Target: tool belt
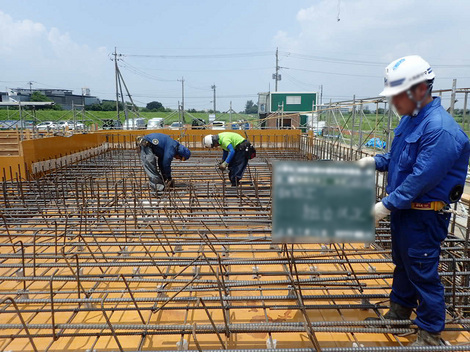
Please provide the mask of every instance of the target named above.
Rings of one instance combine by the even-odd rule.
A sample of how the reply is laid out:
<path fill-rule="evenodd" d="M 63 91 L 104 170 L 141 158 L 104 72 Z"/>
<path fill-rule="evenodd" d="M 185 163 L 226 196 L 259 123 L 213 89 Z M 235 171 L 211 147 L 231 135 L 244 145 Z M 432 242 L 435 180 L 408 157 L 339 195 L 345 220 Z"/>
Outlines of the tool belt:
<path fill-rule="evenodd" d="M 237 150 L 245 153 L 245 157 L 250 160 L 256 157 L 256 150 L 251 143 L 247 140 L 245 140 L 237 146 Z"/>
<path fill-rule="evenodd" d="M 448 205 L 444 202 L 440 201 L 432 201 L 434 202 L 424 203 L 412 203 L 411 205 L 411 209 L 420 210 L 440 211 L 446 207 Z"/>

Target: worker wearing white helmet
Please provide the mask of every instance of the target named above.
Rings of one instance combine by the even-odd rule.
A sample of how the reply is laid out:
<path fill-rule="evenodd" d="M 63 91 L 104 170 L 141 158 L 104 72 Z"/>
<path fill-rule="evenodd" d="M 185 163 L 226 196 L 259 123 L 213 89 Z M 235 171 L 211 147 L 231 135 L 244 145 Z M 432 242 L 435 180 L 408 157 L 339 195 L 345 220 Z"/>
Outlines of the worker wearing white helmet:
<path fill-rule="evenodd" d="M 220 146 L 223 150 L 222 162 L 218 165 L 219 169 L 223 171 L 229 168 L 229 176 L 232 186 L 238 186 L 246 168 L 248 163 L 248 160 L 251 159 L 256 155 L 256 151 L 249 141 L 244 138 L 239 134 L 234 132 L 223 132 L 216 135 L 206 135 L 203 140 L 204 147 L 211 148 Z"/>
<path fill-rule="evenodd" d="M 395 136 L 389 153 L 361 159 L 360 164 L 373 163 L 378 171 L 388 171 L 387 194 L 374 208 L 376 223 L 390 214 L 392 245 L 392 256 L 395 267 L 392 287 L 390 309 L 384 316 L 385 319 L 409 320 L 413 309 L 416 309 L 417 317 L 415 323 L 419 327 L 417 340 L 411 346 L 431 346 L 440 345 L 440 333 L 445 327 L 445 311 L 444 290 L 438 274 L 438 268 L 441 242 L 447 237 L 450 214 L 445 211 L 451 203 L 458 202 L 463 192 L 470 153 L 470 144 L 467 136 L 453 118 L 441 105 L 441 98 L 431 96 L 435 75 L 429 64 L 419 56 L 414 55 L 401 58 L 392 62 L 385 70 L 385 86 L 380 95 L 388 97 L 399 114 L 403 116 L 395 132 Z"/>

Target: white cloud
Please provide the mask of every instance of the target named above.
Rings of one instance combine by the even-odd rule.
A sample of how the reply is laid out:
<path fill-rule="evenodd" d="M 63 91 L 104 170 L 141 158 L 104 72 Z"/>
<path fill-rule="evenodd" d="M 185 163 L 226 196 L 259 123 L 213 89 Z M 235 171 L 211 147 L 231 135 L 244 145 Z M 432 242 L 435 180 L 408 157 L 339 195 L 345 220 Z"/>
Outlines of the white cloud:
<path fill-rule="evenodd" d="M 444 64 L 470 64 L 468 57 L 468 49 L 470 45 L 466 18 L 470 10 L 470 3 L 456 0 L 437 1 L 413 0 L 357 0 L 341 1 L 339 20 L 337 22 L 338 2 L 330 0 L 317 0 L 312 6 L 299 10 L 295 19 L 298 25 L 289 28 L 300 28 L 296 32 L 281 27 L 272 40 L 282 50 L 320 56 L 355 60 L 387 63 L 401 56 L 413 54 L 419 54 L 436 66 L 435 71 L 438 77 L 470 77 L 469 68 L 458 69 L 437 67 Z M 332 76 L 303 74 L 303 80 L 317 80 L 316 84 L 327 84 L 330 92 L 338 94 L 349 94 L 372 95 L 379 90 L 381 81 L 373 78 L 351 80 L 345 77 Z M 298 60 L 291 58 L 284 58 L 280 66 L 301 66 L 314 70 L 344 73 L 355 73 L 367 75 L 382 75 L 384 67 L 335 64 L 327 62 Z M 460 86 L 470 83 L 469 79 L 459 79 Z M 451 80 L 437 82 L 448 88 Z M 283 70 L 293 76 L 294 71 Z"/>
<path fill-rule="evenodd" d="M 0 65 L 3 71 L 2 80 L 16 82 L 33 80 L 61 88 L 77 89 L 84 86 L 92 86 L 100 90 L 107 90 L 104 81 L 112 82 L 112 66 L 109 62 L 108 51 L 105 47 L 94 48 L 75 42 L 68 33 L 64 33 L 57 28 L 47 28 L 43 24 L 29 20 L 16 20 L 0 10 Z"/>

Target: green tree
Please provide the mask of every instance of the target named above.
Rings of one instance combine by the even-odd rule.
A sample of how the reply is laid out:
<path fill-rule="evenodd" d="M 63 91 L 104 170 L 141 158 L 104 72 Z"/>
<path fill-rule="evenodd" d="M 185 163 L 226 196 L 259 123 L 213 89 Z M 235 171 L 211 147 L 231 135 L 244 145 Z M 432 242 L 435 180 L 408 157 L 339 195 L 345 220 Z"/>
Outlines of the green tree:
<path fill-rule="evenodd" d="M 86 106 L 86 110 L 95 111 L 101 111 L 103 110 L 101 104 L 95 103 L 94 104 L 88 105 Z"/>
<path fill-rule="evenodd" d="M 45 95 L 40 92 L 36 91 L 31 94 L 30 99 L 31 102 L 52 102 L 52 99 L 49 98 Z M 39 110 L 46 109 L 51 109 L 58 110 L 62 110 L 62 108 L 59 104 L 56 108 L 55 104 L 54 106 L 47 107 L 49 106 L 38 106 L 34 108 L 37 109 L 41 109 Z"/>
<path fill-rule="evenodd" d="M 245 113 L 248 114 L 254 114 L 258 112 L 258 106 L 255 104 L 254 104 L 252 100 L 248 100 L 246 103 L 245 108 Z"/>
<path fill-rule="evenodd" d="M 101 104 L 102 111 L 115 111 L 116 109 L 116 102 L 111 100 L 103 100 Z M 123 110 L 123 105 L 120 101 L 119 103 L 119 109 L 122 110 Z"/>
<path fill-rule="evenodd" d="M 32 93 L 30 97 L 30 101 L 35 102 L 48 102 L 53 101 L 50 99 L 45 95 L 39 92 L 36 91 Z"/>
<path fill-rule="evenodd" d="M 146 110 L 147 109 L 150 111 L 164 111 L 165 109 L 161 103 L 157 101 L 151 101 L 153 102 L 149 102 L 146 106 Z"/>

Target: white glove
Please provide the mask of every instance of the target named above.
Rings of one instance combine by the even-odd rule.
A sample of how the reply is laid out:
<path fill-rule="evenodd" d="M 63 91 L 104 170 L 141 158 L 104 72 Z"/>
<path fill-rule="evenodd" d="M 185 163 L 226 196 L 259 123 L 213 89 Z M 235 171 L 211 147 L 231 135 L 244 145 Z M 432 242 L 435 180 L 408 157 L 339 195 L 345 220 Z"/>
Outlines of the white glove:
<path fill-rule="evenodd" d="M 384 206 L 382 202 L 379 202 L 375 204 L 374 208 L 375 226 L 377 227 L 379 223 L 379 221 L 386 217 L 387 216 L 392 212 Z"/>
<path fill-rule="evenodd" d="M 361 158 L 361 159 L 357 161 L 358 165 L 362 167 L 365 167 L 369 165 L 374 165 L 374 169 L 376 166 L 374 157 L 372 157 L 368 156 L 368 157 Z"/>
<path fill-rule="evenodd" d="M 225 162 L 223 162 L 218 166 L 221 171 L 225 171 L 227 169 L 228 165 L 228 163 L 224 161 Z"/>

